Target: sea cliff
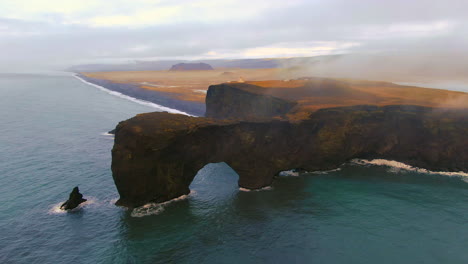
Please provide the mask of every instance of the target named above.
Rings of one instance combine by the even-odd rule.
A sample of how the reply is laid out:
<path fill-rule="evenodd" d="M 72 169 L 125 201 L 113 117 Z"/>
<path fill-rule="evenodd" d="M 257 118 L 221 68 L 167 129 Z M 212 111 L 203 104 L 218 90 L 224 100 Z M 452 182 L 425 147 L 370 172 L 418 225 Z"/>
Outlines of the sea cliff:
<path fill-rule="evenodd" d="M 206 112 L 205 116 L 220 119 L 243 119 L 241 120 L 281 117 L 290 111 L 298 103 L 288 100 L 261 93 L 264 89 L 254 85 L 242 83 L 234 83 L 230 84 L 211 85 L 207 91 L 206 100 Z"/>
<path fill-rule="evenodd" d="M 323 109 L 311 114 L 307 119 L 297 123 L 279 120 L 247 121 L 200 118 L 164 113 L 151 113 L 143 114 L 119 123 L 116 129 L 115 143 L 112 152 L 112 172 L 120 197 L 116 204 L 129 207 L 135 207 L 150 202 L 163 202 L 189 193 L 189 186 L 197 172 L 208 163 L 225 162 L 239 174 L 239 187 L 257 189 L 270 185 L 280 171 L 298 168 L 308 171 L 327 170 L 335 168 L 346 162 L 356 158 L 372 159 L 377 158 L 395 160 L 414 166 L 437 171 L 468 171 L 468 113 L 466 109 L 450 110 L 416 106 L 397 106 L 380 107 L 374 106 L 358 106 Z M 215 113 L 218 109 L 210 109 L 217 104 L 208 105 L 207 112 Z"/>

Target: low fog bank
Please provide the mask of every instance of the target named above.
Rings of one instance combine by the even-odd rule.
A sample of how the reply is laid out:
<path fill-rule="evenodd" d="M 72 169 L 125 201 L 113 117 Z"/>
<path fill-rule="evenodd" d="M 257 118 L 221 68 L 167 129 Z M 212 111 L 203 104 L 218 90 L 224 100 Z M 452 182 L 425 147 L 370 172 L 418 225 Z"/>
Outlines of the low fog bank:
<path fill-rule="evenodd" d="M 377 55 L 361 54 L 352 54 L 337 56 L 330 56 L 329 58 L 310 62 L 304 61 L 300 64 L 293 65 L 289 64 L 283 64 L 282 67 L 288 69 L 282 77 L 289 78 L 294 78 L 298 76 L 308 76 L 338 78 L 363 79 L 377 81 L 387 81 L 407 85 L 423 86 L 427 87 L 463 91 L 468 92 L 468 55 L 444 54 L 408 54 L 400 53 L 398 54 L 381 54 Z"/>
<path fill-rule="evenodd" d="M 171 65 L 182 62 L 205 62 L 218 69 L 227 68 L 255 69 L 264 68 L 281 68 L 275 76 L 269 76 L 273 79 L 293 79 L 303 77 L 315 77 L 344 78 L 392 82 L 404 85 L 411 85 L 468 92 L 468 54 L 457 53 L 411 53 L 395 52 L 394 54 L 390 53 L 380 54 L 361 53 L 307 57 L 262 59 L 216 60 L 198 60 L 194 61 L 184 60 L 150 61 L 136 61 L 132 63 L 118 64 L 106 64 L 78 65 L 68 68 L 68 70 L 78 72 L 87 71 L 91 72 L 102 71 L 127 71 L 168 70 Z"/>

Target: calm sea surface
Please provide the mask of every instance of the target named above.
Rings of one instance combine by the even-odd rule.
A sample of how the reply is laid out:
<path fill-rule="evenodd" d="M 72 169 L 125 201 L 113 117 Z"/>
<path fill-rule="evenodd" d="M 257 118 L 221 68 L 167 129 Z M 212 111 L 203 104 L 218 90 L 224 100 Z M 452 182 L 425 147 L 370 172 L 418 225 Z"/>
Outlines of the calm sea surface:
<path fill-rule="evenodd" d="M 383 166 L 344 165 L 339 171 L 295 177 L 280 177 L 269 190 L 246 192 L 238 190 L 236 173 L 224 164 L 210 164 L 200 171 L 191 186 L 192 193 L 184 199 L 160 205 L 151 205 L 131 212 L 113 205 L 118 196 L 111 174 L 110 167 L 113 138 L 104 133 L 114 128 L 117 123 L 138 113 L 158 110 L 106 93 L 71 76 L 17 75 L 2 74 L 0 81 L 0 263 L 373 263 L 468 263 L 468 184 L 463 178 L 409 172 Z M 72 188 L 78 185 L 88 202 L 77 211 L 62 213 L 56 207 L 66 199 Z"/>

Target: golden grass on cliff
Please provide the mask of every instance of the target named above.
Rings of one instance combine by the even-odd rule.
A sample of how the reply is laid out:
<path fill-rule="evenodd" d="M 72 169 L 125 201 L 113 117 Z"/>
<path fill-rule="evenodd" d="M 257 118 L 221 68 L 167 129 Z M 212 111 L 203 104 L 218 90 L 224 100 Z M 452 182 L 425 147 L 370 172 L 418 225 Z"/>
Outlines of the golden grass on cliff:
<path fill-rule="evenodd" d="M 262 93 L 298 102 L 298 106 L 289 115 L 289 119 L 302 119 L 318 109 L 332 107 L 368 104 L 381 106 L 388 105 L 408 104 L 433 107 L 454 108 L 468 108 L 468 93 L 436 89 L 399 85 L 387 82 L 321 78 L 305 78 L 293 80 L 285 79 L 289 77 L 294 77 L 288 69 L 217 69 L 208 71 L 135 71 L 113 72 L 92 72 L 83 74 L 89 77 L 108 80 L 113 82 L 134 84 L 146 89 L 163 92 L 170 96 L 179 100 L 200 102 L 205 102 L 206 91 L 210 85 L 224 83 L 234 83 L 241 81 L 261 87 L 266 89 Z"/>

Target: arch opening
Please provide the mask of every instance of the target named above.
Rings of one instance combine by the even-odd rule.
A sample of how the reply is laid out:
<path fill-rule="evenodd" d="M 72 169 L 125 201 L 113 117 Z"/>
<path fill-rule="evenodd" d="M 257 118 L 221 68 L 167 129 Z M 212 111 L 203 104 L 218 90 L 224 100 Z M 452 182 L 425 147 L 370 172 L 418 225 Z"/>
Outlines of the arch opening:
<path fill-rule="evenodd" d="M 190 191 L 195 195 L 197 200 L 212 201 L 230 197 L 239 190 L 238 182 L 239 180 L 239 176 L 226 162 L 220 162 L 218 163 L 208 163 L 201 169 L 197 173 L 189 186 Z"/>

